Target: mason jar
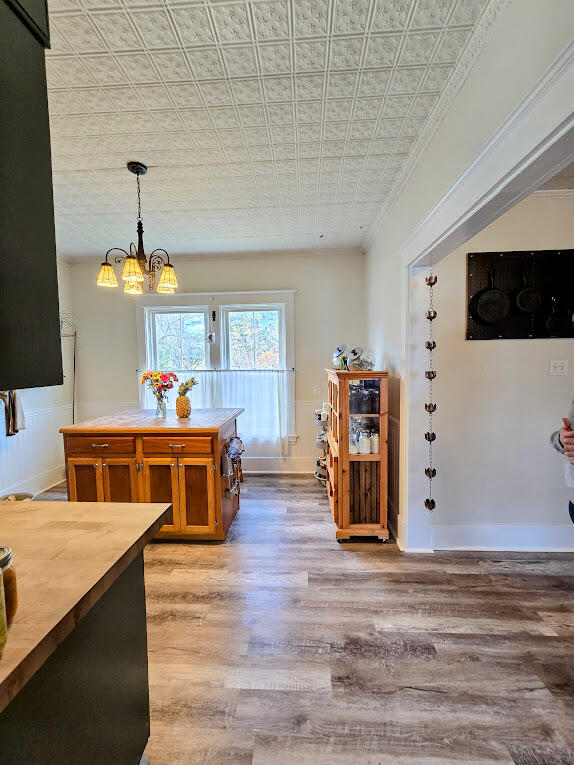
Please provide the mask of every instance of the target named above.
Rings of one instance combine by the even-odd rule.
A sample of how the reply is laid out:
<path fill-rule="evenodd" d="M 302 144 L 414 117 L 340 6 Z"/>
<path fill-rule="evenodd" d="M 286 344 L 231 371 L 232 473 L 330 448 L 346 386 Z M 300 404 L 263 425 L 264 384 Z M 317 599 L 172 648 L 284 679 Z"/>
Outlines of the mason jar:
<path fill-rule="evenodd" d="M 10 625 L 16 612 L 18 604 L 17 581 L 13 561 L 13 556 L 11 548 L 7 547 L 0 547 L 0 567 L 3 577 L 3 587 L 7 625 Z"/>
<path fill-rule="evenodd" d="M 7 624 L 5 604 L 4 596 L 3 577 L 1 569 L 0 570 L 0 656 L 1 658 L 7 639 Z"/>

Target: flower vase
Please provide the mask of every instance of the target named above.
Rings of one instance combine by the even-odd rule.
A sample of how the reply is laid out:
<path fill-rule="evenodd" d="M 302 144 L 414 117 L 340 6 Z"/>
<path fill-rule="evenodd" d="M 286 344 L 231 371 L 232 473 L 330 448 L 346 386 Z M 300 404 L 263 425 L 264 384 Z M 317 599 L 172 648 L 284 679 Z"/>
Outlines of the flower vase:
<path fill-rule="evenodd" d="M 163 396 L 156 396 L 157 403 L 155 415 L 156 419 L 166 418 L 167 415 L 166 400 Z"/>

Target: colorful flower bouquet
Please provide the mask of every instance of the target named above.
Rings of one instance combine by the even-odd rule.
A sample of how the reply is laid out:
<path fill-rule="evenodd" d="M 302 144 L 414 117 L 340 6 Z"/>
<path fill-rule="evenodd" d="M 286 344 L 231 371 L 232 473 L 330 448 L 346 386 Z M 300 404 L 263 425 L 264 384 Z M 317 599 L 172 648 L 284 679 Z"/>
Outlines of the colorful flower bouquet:
<path fill-rule="evenodd" d="M 140 380 L 141 384 L 147 384 L 156 398 L 157 403 L 156 412 L 156 418 L 165 418 L 167 413 L 166 408 L 167 392 L 174 387 L 174 382 L 178 381 L 177 377 L 174 373 L 168 372 L 150 371 L 143 372 Z"/>

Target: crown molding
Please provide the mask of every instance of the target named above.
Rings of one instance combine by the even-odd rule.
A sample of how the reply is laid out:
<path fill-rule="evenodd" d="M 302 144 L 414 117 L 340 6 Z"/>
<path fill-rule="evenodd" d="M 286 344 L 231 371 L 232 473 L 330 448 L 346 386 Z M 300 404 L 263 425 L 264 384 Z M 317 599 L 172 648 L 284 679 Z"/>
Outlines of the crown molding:
<path fill-rule="evenodd" d="M 419 248 L 414 243 L 430 238 L 424 234 L 434 228 L 438 221 L 449 217 L 447 211 L 475 184 L 476 180 L 504 149 L 505 145 L 527 125 L 533 111 L 544 107 L 544 100 L 552 97 L 553 91 L 569 92 L 574 78 L 574 41 L 571 41 L 562 51 L 521 102 L 447 191 L 420 222 L 402 246 L 399 254 L 403 265 L 416 265 L 410 259 L 414 250 L 425 256 L 440 243 L 446 240 L 451 230 L 457 229 L 462 222 L 458 217 L 437 241 L 430 236 L 432 243 Z M 553 164 L 542 178 L 537 175 L 528 181 L 529 185 L 521 185 L 511 193 L 506 187 L 524 171 L 538 156 L 565 137 L 574 126 L 574 111 L 558 126 L 537 146 L 480 198 L 463 216 L 465 220 L 506 188 L 506 204 L 497 208 L 495 217 L 499 217 L 518 202 L 537 191 L 540 186 L 573 161 L 571 150 L 566 149 L 558 164 Z M 467 231 L 467 239 L 495 218 L 485 217 L 477 230 Z M 417 265 L 425 265 L 424 259 L 418 258 Z"/>
<path fill-rule="evenodd" d="M 330 257 L 339 255 L 354 256 L 364 256 L 364 249 L 360 247 L 346 248 L 324 248 L 310 249 L 276 250 L 221 252 L 208 252 L 180 254 L 170 253 L 170 258 L 177 267 L 177 262 L 249 259 L 289 259 L 297 257 L 308 257 L 323 256 Z M 72 264 L 98 263 L 102 262 L 102 256 L 92 255 L 68 255 L 58 257 Z"/>
<path fill-rule="evenodd" d="M 539 189 L 534 191 L 531 196 L 538 197 L 569 197 L 574 196 L 574 189 Z"/>
<path fill-rule="evenodd" d="M 436 131 L 461 88 L 478 57 L 486 45 L 490 29 L 498 16 L 509 4 L 510 0 L 490 0 L 472 34 L 460 59 L 422 130 L 391 189 L 388 197 L 365 235 L 364 242 L 365 247 L 370 244 L 381 226 L 389 210 L 394 204 L 400 195 Z"/>

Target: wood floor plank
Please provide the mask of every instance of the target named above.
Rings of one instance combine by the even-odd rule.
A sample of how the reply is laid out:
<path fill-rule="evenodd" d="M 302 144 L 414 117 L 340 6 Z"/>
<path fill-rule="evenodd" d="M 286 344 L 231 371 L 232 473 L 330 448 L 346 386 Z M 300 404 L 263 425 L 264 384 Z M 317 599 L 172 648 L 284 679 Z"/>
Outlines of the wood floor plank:
<path fill-rule="evenodd" d="M 309 476 L 247 476 L 241 492 L 241 507 L 224 544 L 154 542 L 145 552 L 151 717 L 151 736 L 146 753 L 152 765 L 447 765 L 574 765 L 574 558 L 572 554 L 460 552 L 404 556 L 394 544 L 363 540 L 337 545 L 324 489 Z M 63 499 L 61 485 L 50 491 L 49 499 Z"/>

